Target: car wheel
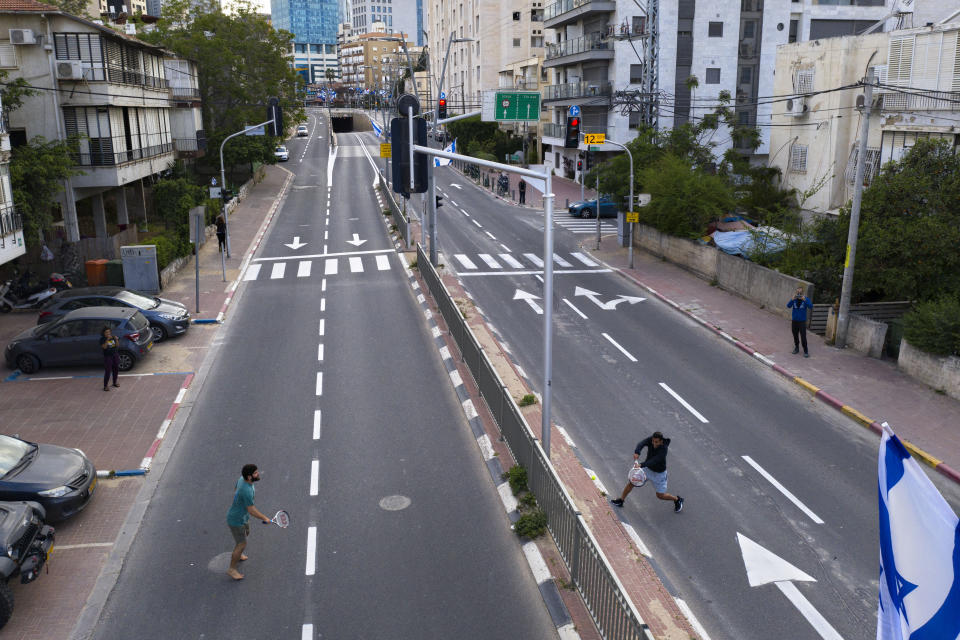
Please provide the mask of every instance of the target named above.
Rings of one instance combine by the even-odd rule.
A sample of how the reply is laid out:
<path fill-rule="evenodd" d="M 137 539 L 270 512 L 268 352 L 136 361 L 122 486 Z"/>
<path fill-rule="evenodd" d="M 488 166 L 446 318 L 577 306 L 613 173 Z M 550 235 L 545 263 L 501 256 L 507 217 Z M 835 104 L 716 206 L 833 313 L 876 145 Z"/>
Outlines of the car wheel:
<path fill-rule="evenodd" d="M 594 215 L 593 214 L 592 210 L 588 208 L 583 208 L 580 213 L 580 217 L 585 218 L 590 218 Z"/>
<path fill-rule="evenodd" d="M 5 580 L 1 580 L 0 583 L 0 628 L 2 628 L 11 618 L 14 606 L 14 598 L 12 590 Z"/>
<path fill-rule="evenodd" d="M 118 352 L 119 370 L 125 372 L 132 369 L 136 361 L 134 356 L 128 351 L 122 351 L 124 350 Z"/>
<path fill-rule="evenodd" d="M 30 354 L 22 354 L 17 357 L 16 361 L 17 367 L 22 373 L 29 374 L 35 373 L 39 368 L 39 363 L 36 357 Z"/>
<path fill-rule="evenodd" d="M 153 333 L 154 342 L 161 342 L 167 339 L 167 333 L 163 326 L 159 325 L 151 325 L 151 329 Z"/>

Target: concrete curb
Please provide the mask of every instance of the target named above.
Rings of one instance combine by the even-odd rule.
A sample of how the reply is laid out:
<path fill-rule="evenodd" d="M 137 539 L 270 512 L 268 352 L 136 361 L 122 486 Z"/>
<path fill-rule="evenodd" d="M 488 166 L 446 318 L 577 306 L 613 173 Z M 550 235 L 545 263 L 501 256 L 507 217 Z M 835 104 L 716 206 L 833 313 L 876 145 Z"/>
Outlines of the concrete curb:
<path fill-rule="evenodd" d="M 624 270 L 610 265 L 594 255 L 593 257 L 615 272 L 645 289 L 652 295 L 709 330 L 725 339 L 741 350 L 749 354 L 773 370 L 810 393 L 814 398 L 839 411 L 864 427 L 878 434 L 883 432 L 880 424 L 860 411 L 844 403 L 802 378 L 791 373 L 780 365 L 774 363 L 747 344 L 734 337 L 687 310 Z M 915 456 L 939 473 L 960 485 L 960 473 L 927 452 L 903 439 L 904 446 Z"/>

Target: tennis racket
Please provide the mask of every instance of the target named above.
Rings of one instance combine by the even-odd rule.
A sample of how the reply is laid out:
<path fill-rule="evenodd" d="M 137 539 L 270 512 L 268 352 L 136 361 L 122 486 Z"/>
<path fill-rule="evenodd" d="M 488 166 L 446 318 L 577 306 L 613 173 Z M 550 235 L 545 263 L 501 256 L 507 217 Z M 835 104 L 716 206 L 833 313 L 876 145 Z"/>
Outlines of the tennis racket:
<path fill-rule="evenodd" d="M 275 524 L 281 528 L 286 528 L 289 526 L 290 520 L 288 512 L 284 510 L 279 510 L 269 522 Z"/>

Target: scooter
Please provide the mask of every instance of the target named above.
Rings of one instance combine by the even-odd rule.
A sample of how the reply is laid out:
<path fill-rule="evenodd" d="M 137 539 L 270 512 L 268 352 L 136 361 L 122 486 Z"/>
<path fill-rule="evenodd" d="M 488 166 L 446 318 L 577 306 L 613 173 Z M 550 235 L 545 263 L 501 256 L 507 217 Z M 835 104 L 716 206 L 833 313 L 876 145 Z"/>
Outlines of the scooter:
<path fill-rule="evenodd" d="M 30 309 L 39 307 L 57 293 L 56 287 L 51 287 L 33 294 L 25 298 L 21 298 L 15 295 L 11 289 L 12 281 L 7 280 L 0 288 L 0 312 L 7 313 L 15 309 Z"/>
<path fill-rule="evenodd" d="M 53 287 L 59 291 L 72 288 L 72 284 L 67 279 L 64 275 L 56 272 L 50 274 L 47 283 L 43 283 L 32 271 L 27 270 L 10 282 L 10 290 L 18 297 L 22 299 L 26 299 L 37 293 L 41 292 L 48 288 Z"/>

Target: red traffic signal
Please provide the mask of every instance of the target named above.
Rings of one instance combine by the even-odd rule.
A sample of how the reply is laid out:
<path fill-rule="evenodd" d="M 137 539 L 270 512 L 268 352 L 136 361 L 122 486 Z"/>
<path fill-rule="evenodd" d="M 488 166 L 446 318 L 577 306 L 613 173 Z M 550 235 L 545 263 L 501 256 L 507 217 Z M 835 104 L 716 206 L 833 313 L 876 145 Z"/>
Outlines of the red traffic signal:
<path fill-rule="evenodd" d="M 568 116 L 566 121 L 565 140 L 564 148 L 578 148 L 580 139 L 580 121 L 579 117 L 573 116 Z"/>
<path fill-rule="evenodd" d="M 578 160 L 577 165 L 577 169 L 578 171 L 582 171 L 583 167 L 583 162 L 580 160 Z"/>
<path fill-rule="evenodd" d="M 579 125 L 579 119 L 574 117 L 570 119 L 570 126 L 574 127 L 578 127 Z"/>
<path fill-rule="evenodd" d="M 438 119 L 443 119 L 447 118 L 447 104 L 445 98 L 438 99 L 438 106 L 437 113 Z"/>

